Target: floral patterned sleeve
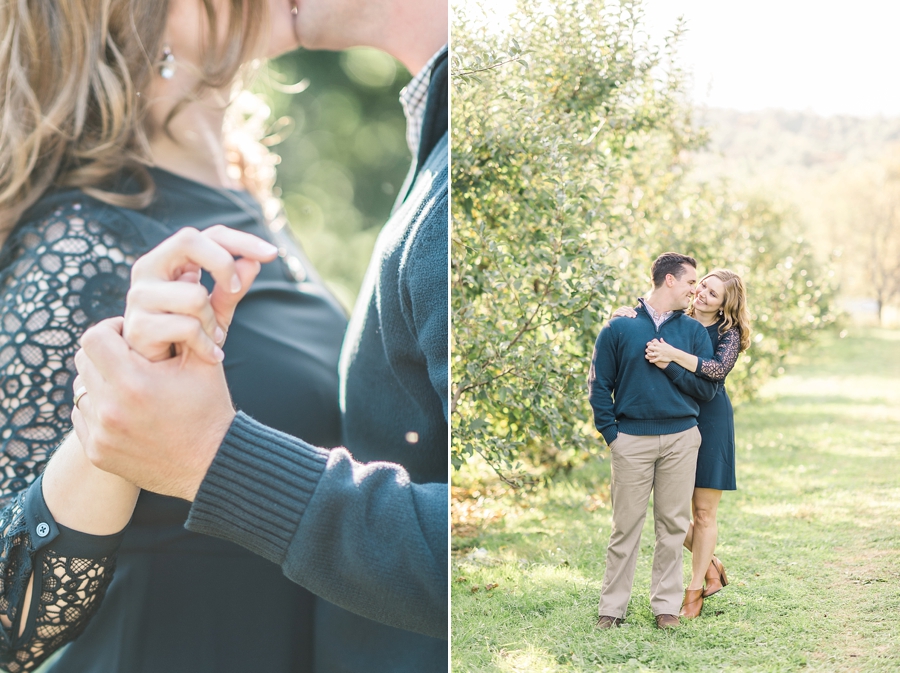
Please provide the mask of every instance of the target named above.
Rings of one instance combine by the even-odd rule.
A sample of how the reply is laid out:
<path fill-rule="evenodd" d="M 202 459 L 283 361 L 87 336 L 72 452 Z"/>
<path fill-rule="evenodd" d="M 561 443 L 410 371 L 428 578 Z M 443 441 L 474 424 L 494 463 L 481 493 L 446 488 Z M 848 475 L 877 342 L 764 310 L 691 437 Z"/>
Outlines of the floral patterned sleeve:
<path fill-rule="evenodd" d="M 66 203 L 39 219 L 20 223 L 0 250 L 0 508 L 0 666 L 13 673 L 32 670 L 60 647 L 77 636 L 95 613 L 112 578 L 118 545 L 123 535 L 95 536 L 68 529 L 54 521 L 43 500 L 40 475 L 53 452 L 70 430 L 74 357 L 82 332 L 100 320 L 123 313 L 131 267 L 140 247 L 139 238 L 120 222 L 111 226 L 111 210 L 90 201 Z M 24 625 L 22 619 L 26 589 L 33 574 L 34 586 Z"/>
<path fill-rule="evenodd" d="M 697 374 L 712 381 L 723 381 L 733 368 L 740 353 L 740 331 L 738 327 L 733 327 L 721 335 L 713 358 L 709 359 L 698 358 Z"/>

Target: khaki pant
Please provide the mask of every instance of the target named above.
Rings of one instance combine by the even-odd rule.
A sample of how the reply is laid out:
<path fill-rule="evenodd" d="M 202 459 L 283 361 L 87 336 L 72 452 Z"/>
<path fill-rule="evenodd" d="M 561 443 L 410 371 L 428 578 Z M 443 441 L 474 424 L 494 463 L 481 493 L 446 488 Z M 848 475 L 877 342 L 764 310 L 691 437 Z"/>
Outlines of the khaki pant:
<path fill-rule="evenodd" d="M 651 609 L 654 615 L 679 613 L 682 599 L 683 576 L 682 569 L 682 546 L 689 526 L 698 448 L 701 440 L 699 430 L 695 427 L 679 433 L 654 436 L 637 436 L 620 433 L 611 446 L 611 487 L 612 525 L 598 614 L 621 618 L 625 616 L 632 588 L 642 528 L 646 515 L 650 493 L 654 492 L 654 513 L 656 540 L 651 577 Z"/>

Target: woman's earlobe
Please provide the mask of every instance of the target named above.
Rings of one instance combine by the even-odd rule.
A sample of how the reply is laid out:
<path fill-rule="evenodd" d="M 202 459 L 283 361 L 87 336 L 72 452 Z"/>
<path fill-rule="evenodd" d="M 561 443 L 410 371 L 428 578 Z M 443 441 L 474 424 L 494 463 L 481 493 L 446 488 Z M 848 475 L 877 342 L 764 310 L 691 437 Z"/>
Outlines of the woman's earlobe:
<path fill-rule="evenodd" d="M 159 69 L 159 73 L 162 78 L 168 80 L 173 78 L 175 73 L 176 63 L 175 58 L 169 46 L 165 45 L 163 49 L 163 55 Z"/>

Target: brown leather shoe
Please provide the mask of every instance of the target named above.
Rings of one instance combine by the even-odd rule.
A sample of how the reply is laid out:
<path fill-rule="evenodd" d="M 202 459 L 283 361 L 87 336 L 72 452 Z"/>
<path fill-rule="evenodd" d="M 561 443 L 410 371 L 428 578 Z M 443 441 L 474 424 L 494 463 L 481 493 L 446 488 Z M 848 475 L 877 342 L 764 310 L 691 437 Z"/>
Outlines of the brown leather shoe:
<path fill-rule="evenodd" d="M 655 616 L 657 628 L 662 629 L 668 629 L 677 628 L 680 624 L 679 618 L 675 615 L 667 614 L 661 614 Z"/>
<path fill-rule="evenodd" d="M 728 585 L 728 582 L 724 567 L 720 560 L 715 556 L 713 556 L 709 567 L 705 576 L 705 587 L 703 591 L 703 598 L 708 597 L 720 591 L 723 587 Z"/>
<path fill-rule="evenodd" d="M 681 610 L 680 611 L 680 616 L 689 619 L 697 618 L 701 612 L 703 604 L 703 589 L 695 589 L 697 590 L 686 589 Z"/>
<path fill-rule="evenodd" d="M 623 622 L 623 618 L 618 618 L 606 615 L 600 615 L 596 623 L 595 627 L 599 629 L 608 629 L 612 628 L 617 627 Z"/>

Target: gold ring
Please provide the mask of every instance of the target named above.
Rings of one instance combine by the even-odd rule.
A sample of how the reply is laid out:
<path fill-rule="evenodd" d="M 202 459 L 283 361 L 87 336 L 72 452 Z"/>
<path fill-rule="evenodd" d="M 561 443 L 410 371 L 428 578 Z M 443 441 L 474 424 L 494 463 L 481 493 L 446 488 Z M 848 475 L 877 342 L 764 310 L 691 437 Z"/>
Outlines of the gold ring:
<path fill-rule="evenodd" d="M 74 400 L 73 402 L 75 407 L 78 408 L 78 405 L 81 399 L 87 394 L 87 390 L 85 386 L 81 386 L 74 392 Z"/>

